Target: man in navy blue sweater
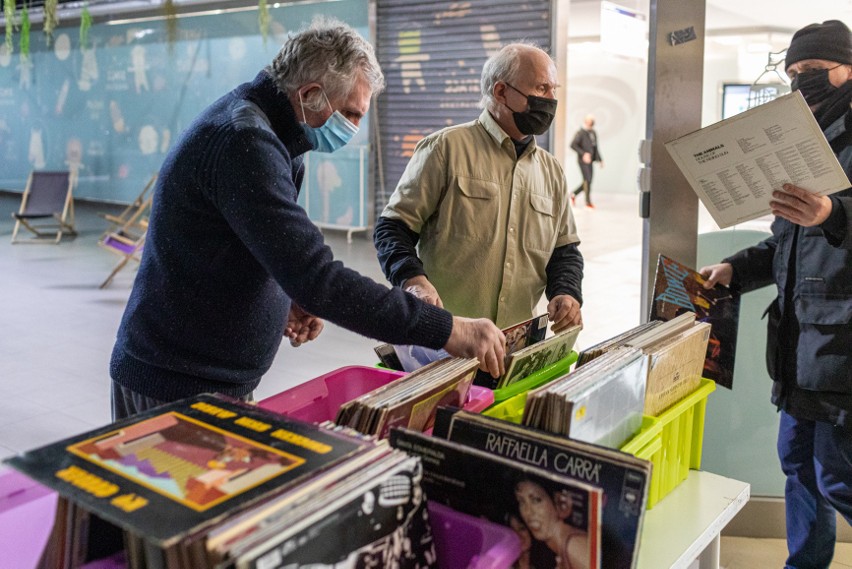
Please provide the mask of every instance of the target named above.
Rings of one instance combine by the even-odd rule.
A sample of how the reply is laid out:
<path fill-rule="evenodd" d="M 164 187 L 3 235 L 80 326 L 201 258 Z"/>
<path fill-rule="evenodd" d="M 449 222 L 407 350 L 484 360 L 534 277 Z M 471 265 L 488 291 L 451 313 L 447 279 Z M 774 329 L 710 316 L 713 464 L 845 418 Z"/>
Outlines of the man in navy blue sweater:
<path fill-rule="evenodd" d="M 113 419 L 125 417 L 159 404 L 210 391 L 248 399 L 270 366 L 285 334 L 294 345 L 317 338 L 324 318 L 350 330 L 385 342 L 443 348 L 453 355 L 479 358 L 482 367 L 496 376 L 503 372 L 504 336 L 489 320 L 461 318 L 421 301 L 397 287 L 389 289 L 335 262 L 319 231 L 296 201 L 304 173 L 302 155 L 309 150 L 330 152 L 348 143 L 369 107 L 371 97 L 382 89 L 385 81 L 371 46 L 352 29 L 336 21 L 319 21 L 286 40 L 275 60 L 250 83 L 243 84 L 213 103 L 186 129 L 163 163 L 156 189 L 144 254 L 118 333 L 111 361 Z"/>

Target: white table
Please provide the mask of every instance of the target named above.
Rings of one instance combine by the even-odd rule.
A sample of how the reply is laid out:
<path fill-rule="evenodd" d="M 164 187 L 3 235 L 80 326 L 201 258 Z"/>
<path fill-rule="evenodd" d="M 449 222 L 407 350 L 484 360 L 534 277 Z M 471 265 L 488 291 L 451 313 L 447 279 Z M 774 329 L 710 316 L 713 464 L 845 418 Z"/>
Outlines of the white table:
<path fill-rule="evenodd" d="M 699 569 L 719 569 L 720 534 L 722 530 L 747 502 L 750 495 L 750 484 L 707 472 L 693 470 L 685 480 L 646 513 L 642 530 L 638 563 L 638 569 L 687 569 L 697 560 Z"/>

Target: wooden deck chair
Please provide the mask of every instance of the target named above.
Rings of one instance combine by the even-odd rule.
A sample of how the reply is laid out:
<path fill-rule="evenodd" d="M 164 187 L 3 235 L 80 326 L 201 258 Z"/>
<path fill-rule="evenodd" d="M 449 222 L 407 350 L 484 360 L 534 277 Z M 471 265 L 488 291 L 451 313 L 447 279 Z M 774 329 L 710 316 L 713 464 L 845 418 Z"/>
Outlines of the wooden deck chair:
<path fill-rule="evenodd" d="M 135 212 L 131 214 L 127 221 L 115 230 L 104 234 L 98 241 L 99 246 L 122 257 L 99 287 L 102 289 L 109 285 L 117 273 L 125 267 L 131 261 L 140 262 L 148 227 L 148 215 L 153 197 L 149 195 L 143 202 L 138 205 Z"/>
<path fill-rule="evenodd" d="M 74 208 L 72 192 L 73 180 L 70 171 L 32 171 L 28 180 L 19 211 L 11 214 L 16 221 L 12 237 L 12 243 L 59 243 L 64 235 L 76 235 L 74 223 Z M 17 235 L 21 225 L 35 235 L 27 240 L 18 240 Z"/>
<path fill-rule="evenodd" d="M 99 213 L 97 214 L 110 223 L 109 227 L 104 233 L 103 237 L 107 234 L 118 229 L 132 217 L 144 203 L 150 205 L 148 198 L 151 194 L 158 176 L 156 171 L 146 184 L 138 196 L 124 210 L 117 214 Z"/>

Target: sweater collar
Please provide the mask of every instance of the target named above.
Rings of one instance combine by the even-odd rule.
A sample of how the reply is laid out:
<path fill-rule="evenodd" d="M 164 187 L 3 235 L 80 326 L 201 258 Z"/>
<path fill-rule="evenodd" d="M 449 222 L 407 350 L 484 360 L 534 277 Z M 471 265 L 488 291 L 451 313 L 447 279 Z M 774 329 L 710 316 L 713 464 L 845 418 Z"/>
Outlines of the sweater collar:
<path fill-rule="evenodd" d="M 274 132 L 293 157 L 303 154 L 312 149 L 312 146 L 305 135 L 287 95 L 279 90 L 274 81 L 267 71 L 263 69 L 249 85 L 246 98 L 260 107 L 266 115 Z"/>

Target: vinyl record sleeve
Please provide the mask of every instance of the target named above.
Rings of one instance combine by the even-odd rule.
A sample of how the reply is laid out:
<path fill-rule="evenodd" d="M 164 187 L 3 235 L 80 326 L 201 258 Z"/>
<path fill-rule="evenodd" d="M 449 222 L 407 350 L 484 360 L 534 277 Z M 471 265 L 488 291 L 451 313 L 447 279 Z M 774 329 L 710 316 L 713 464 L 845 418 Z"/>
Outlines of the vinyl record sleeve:
<path fill-rule="evenodd" d="M 168 547 L 184 537 L 272 495 L 368 447 L 374 443 L 341 435 L 222 396 L 205 394 L 165 405 L 103 427 L 6 459 L 5 463 L 49 487 L 107 521 L 133 533 L 162 548 Z"/>

